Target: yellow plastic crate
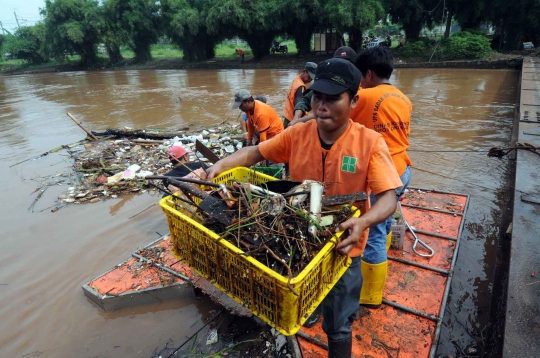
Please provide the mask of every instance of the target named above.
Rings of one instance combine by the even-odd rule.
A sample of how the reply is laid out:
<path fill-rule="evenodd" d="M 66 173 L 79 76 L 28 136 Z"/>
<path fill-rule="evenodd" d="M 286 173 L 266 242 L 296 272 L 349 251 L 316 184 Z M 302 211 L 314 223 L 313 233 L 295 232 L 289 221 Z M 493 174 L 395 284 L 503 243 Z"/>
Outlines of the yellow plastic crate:
<path fill-rule="evenodd" d="M 290 280 L 290 285 L 299 296 L 294 294 L 288 286 L 289 278 L 278 274 L 254 258 L 241 255 L 243 251 L 192 219 L 186 210 L 167 201 L 170 197 L 161 199 L 160 204 L 167 218 L 173 245 L 173 253 L 191 268 L 240 304 L 285 335 L 292 335 L 296 333 L 350 265 L 350 257 L 338 255 L 334 249 L 337 237 L 333 237 L 304 269 L 300 274 Z M 240 167 L 225 172 L 213 179 L 214 183 L 227 183 L 235 180 L 257 184 L 277 179 L 244 167 Z M 360 216 L 359 210 L 354 216 Z"/>

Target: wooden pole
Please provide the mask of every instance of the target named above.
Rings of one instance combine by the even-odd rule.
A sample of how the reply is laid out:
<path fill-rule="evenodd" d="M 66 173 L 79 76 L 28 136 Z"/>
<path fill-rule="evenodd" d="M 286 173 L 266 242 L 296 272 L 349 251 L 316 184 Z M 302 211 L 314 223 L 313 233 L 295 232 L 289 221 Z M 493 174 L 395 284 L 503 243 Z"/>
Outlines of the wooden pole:
<path fill-rule="evenodd" d="M 68 112 L 67 111 L 67 115 L 82 129 L 88 134 L 88 136 L 92 138 L 92 140 L 97 141 L 99 140 L 91 133 L 91 132 L 84 128 L 80 122 L 76 119 Z"/>

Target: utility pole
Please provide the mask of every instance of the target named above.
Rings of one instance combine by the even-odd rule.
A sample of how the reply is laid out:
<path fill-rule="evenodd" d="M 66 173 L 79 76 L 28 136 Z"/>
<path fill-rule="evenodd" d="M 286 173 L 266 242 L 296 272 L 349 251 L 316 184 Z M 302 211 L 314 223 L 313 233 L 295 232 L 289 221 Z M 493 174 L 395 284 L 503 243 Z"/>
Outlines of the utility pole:
<path fill-rule="evenodd" d="M 15 11 L 14 9 L 14 13 L 15 17 L 19 30 L 20 30 L 20 27 L 16 12 Z"/>
<path fill-rule="evenodd" d="M 0 28 L 1 28 L 4 35 L 5 35 L 5 28 L 4 30 L 3 25 L 1 21 L 0 22 Z"/>

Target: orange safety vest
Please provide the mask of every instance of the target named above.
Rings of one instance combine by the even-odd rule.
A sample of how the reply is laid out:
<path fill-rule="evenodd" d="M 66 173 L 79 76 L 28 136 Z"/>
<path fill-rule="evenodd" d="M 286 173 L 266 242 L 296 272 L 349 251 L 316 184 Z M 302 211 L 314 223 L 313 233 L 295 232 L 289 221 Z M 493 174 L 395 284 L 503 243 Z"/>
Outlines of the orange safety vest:
<path fill-rule="evenodd" d="M 252 139 L 255 131 L 256 130 L 260 138 L 260 142 L 262 142 L 273 137 L 282 132 L 284 128 L 282 120 L 274 109 L 261 101 L 255 100 L 253 114 L 247 114 L 248 122 L 247 120 L 248 128 L 248 139 Z"/>
<path fill-rule="evenodd" d="M 359 191 L 368 192 L 369 187 L 375 194 L 400 187 L 402 184 L 393 164 L 387 147 L 381 135 L 365 127 L 349 120 L 350 124 L 346 131 L 332 146 L 330 150 L 326 150 L 321 147 L 316 121 L 308 121 L 288 128 L 273 139 L 260 144 L 258 148 L 263 157 L 275 163 L 289 163 L 291 180 L 300 181 L 311 179 L 326 183 L 325 195 L 336 195 L 351 194 Z M 364 250 L 363 246 L 359 245 L 353 249 L 349 255 L 353 257 L 359 256 Z M 363 236 L 367 239 L 367 229 Z"/>
<path fill-rule="evenodd" d="M 289 88 L 284 108 L 284 117 L 291 122 L 294 117 L 295 95 L 299 87 L 304 87 L 305 91 L 306 86 L 300 77 L 300 75 L 297 75 L 292 82 Z"/>
<path fill-rule="evenodd" d="M 382 84 L 372 88 L 363 88 L 358 91 L 359 100 L 355 108 L 351 110 L 350 116 L 352 120 L 374 130 L 382 135 L 389 149 L 392 159 L 397 170 L 400 175 L 404 173 L 407 166 L 412 165 L 412 162 L 407 153 L 409 145 L 410 121 L 412 110 L 412 104 L 408 97 L 394 86 L 387 84 Z"/>

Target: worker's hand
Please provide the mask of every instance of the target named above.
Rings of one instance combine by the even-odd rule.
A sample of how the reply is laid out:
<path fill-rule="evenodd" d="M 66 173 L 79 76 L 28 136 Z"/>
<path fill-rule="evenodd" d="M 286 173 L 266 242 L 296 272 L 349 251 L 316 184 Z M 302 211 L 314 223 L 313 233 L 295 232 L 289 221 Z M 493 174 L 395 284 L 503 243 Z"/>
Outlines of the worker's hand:
<path fill-rule="evenodd" d="M 210 181 L 215 177 L 223 172 L 225 170 L 223 170 L 221 161 L 218 161 L 218 162 L 211 166 L 210 168 L 206 169 L 205 173 L 206 177 L 205 180 Z"/>
<path fill-rule="evenodd" d="M 365 247 L 367 240 L 367 234 L 363 239 L 362 235 L 369 226 L 361 217 L 357 218 L 351 218 L 344 222 L 338 226 L 337 231 L 344 231 L 345 238 L 337 244 L 336 249 L 340 255 L 347 255 L 358 243 L 362 238 L 361 246 Z"/>
<path fill-rule="evenodd" d="M 290 122 L 288 126 L 290 127 L 295 125 L 296 124 L 301 123 L 301 119 L 300 118 L 296 118 L 296 115 L 295 118 Z"/>

